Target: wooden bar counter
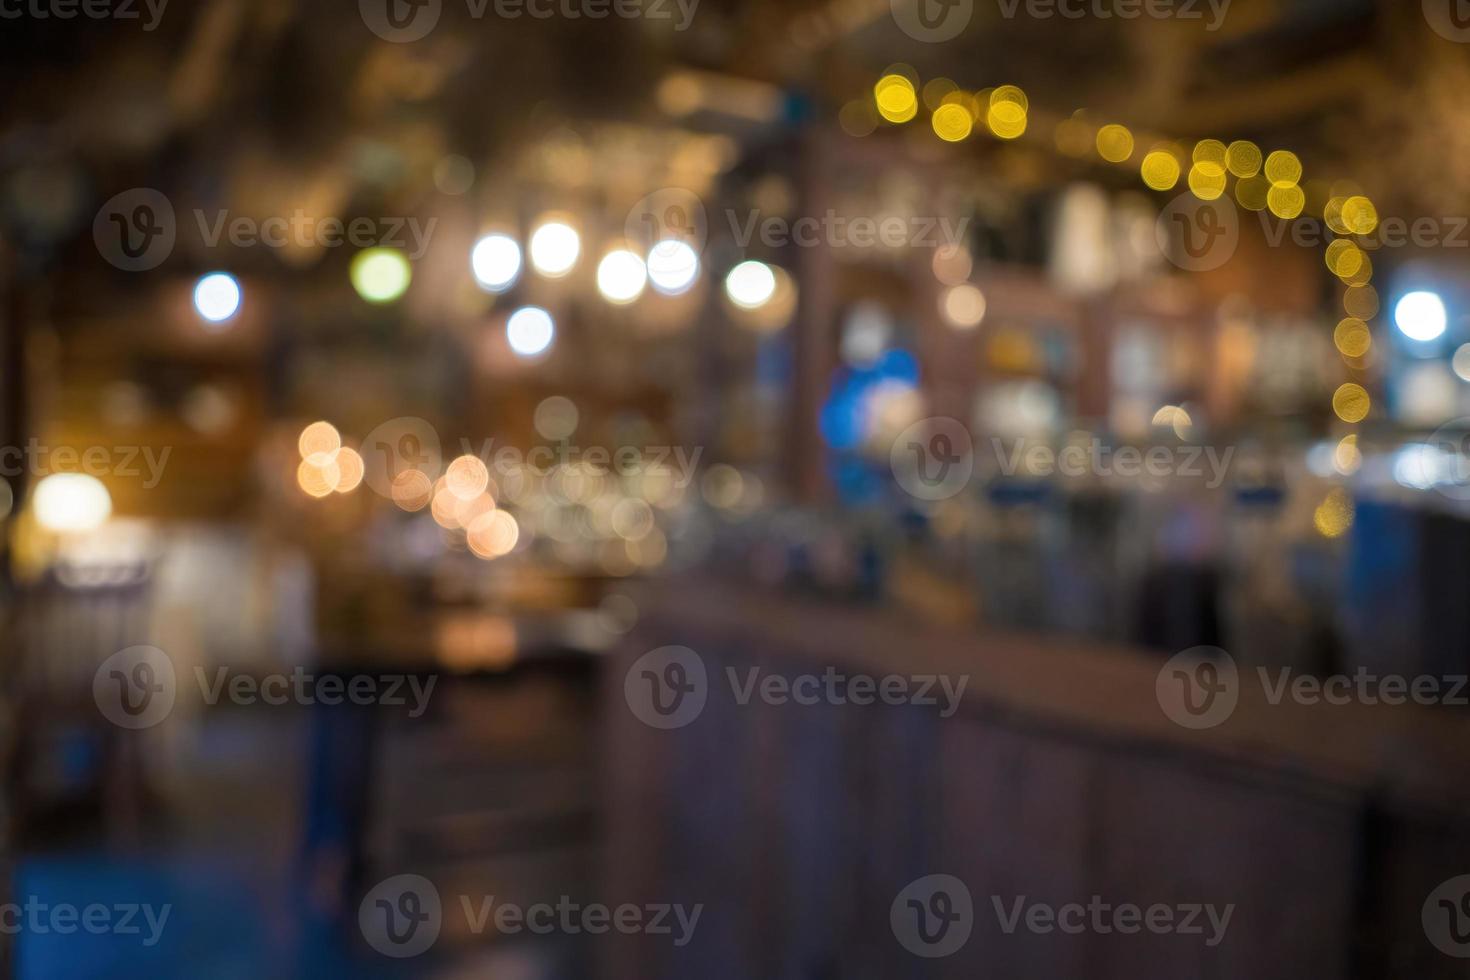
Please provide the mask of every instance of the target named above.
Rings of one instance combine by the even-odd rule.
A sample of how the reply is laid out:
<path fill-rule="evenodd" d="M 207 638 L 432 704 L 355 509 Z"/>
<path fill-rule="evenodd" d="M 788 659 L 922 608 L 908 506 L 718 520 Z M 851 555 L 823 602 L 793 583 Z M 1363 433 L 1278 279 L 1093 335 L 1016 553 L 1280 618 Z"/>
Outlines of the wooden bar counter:
<path fill-rule="evenodd" d="M 1242 665 L 1239 705 L 1219 727 L 1191 731 L 1168 720 L 1155 692 L 1164 656 L 1064 639 L 961 632 L 882 612 L 695 579 L 636 592 L 640 623 L 609 663 L 602 682 L 608 803 L 605 885 L 616 902 L 704 904 L 693 940 L 681 948 L 661 936 L 609 937 L 601 972 L 614 980 L 883 978 L 1115 979 L 1465 977 L 1468 964 L 1432 946 L 1420 917 L 1433 890 L 1470 867 L 1470 713 L 1447 707 L 1270 704 L 1253 671 Z M 957 712 L 913 705 L 801 703 L 736 698 L 730 677 L 822 675 L 830 666 L 843 675 L 968 677 Z M 1001 924 L 1022 896 L 1027 904 L 1233 905 L 1224 938 L 1208 946 L 1209 934 L 1033 931 Z M 973 898 L 973 932 L 960 950 L 942 958 L 919 958 L 898 942 L 889 911 L 909 883 L 935 873 L 959 878 Z M 637 658 L 668 644 L 693 649 L 707 672 L 707 703 L 690 723 L 665 731 L 638 720 L 624 683 Z"/>

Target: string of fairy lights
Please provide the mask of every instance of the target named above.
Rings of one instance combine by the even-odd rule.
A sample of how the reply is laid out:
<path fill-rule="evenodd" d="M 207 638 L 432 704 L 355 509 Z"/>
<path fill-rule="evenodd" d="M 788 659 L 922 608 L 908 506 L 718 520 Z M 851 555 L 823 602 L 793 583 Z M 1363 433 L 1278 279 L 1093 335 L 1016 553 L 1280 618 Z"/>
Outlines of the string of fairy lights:
<path fill-rule="evenodd" d="M 1251 140 L 1200 139 L 1190 148 L 1181 140 L 1141 134 L 1118 122 L 1094 123 L 1083 109 L 1054 123 L 1055 149 L 1077 159 L 1094 158 L 1115 166 L 1136 166 L 1142 183 L 1155 192 L 1170 192 L 1182 183 L 1203 202 L 1222 200 L 1232 189 L 1235 205 L 1252 212 L 1268 211 L 1281 220 L 1294 221 L 1306 214 L 1320 218 L 1335 237 L 1326 247 L 1325 263 L 1343 285 L 1343 316 L 1333 333 L 1334 345 L 1355 379 L 1367 372 L 1372 341 L 1371 321 L 1380 314 L 1380 300 L 1373 284 L 1373 262 L 1358 240 L 1378 230 L 1380 218 L 1376 205 L 1351 182 L 1304 181 L 1304 167 L 1296 154 L 1282 148 L 1267 154 Z M 969 92 L 947 78 L 936 78 L 921 84 L 918 74 L 908 65 L 893 65 L 881 75 L 868 96 L 848 102 L 838 115 L 842 129 L 853 136 L 867 136 L 883 125 L 900 126 L 915 121 L 925 109 L 934 135 L 947 143 L 962 143 L 979 132 L 1002 141 L 1016 141 L 1033 131 L 1029 98 L 1020 87 L 1008 84 Z M 1331 398 L 1332 413 L 1344 424 L 1354 427 L 1368 419 L 1373 405 L 1368 390 L 1356 379 L 1338 385 Z M 1325 537 L 1339 537 L 1352 525 L 1352 499 L 1340 488 L 1334 489 L 1315 511 L 1314 524 Z M 1341 438 L 1334 453 L 1335 470 L 1344 477 L 1356 471 L 1361 461 L 1356 431 Z M 1443 307 L 1410 319 L 1427 324 L 1422 331 L 1429 336 L 1443 331 Z"/>

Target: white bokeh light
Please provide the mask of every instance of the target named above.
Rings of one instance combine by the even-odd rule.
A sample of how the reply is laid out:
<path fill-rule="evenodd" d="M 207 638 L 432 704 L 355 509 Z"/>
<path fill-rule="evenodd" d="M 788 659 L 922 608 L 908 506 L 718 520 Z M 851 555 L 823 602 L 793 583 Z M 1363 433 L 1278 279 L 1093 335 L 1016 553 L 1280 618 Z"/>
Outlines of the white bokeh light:
<path fill-rule="evenodd" d="M 531 261 L 536 270 L 546 276 L 554 278 L 566 275 L 575 266 L 580 254 L 580 238 L 575 229 L 562 221 L 549 221 L 540 225 L 532 234 L 529 245 Z"/>
<path fill-rule="evenodd" d="M 472 250 L 471 259 L 472 271 L 481 288 L 491 292 L 502 292 L 514 285 L 520 274 L 522 259 L 520 247 L 515 240 L 505 234 L 491 234 L 480 238 Z"/>
<path fill-rule="evenodd" d="M 206 320 L 213 323 L 219 323 L 229 319 L 240 309 L 242 294 L 239 284 L 235 278 L 227 273 L 218 272 L 206 275 L 199 280 L 194 289 L 193 300 L 196 311 Z"/>
<path fill-rule="evenodd" d="M 555 331 L 553 319 L 547 311 L 538 307 L 528 306 L 516 310 L 507 321 L 507 339 L 513 351 L 519 356 L 530 357 L 538 355 L 546 351 L 552 343 Z"/>
<path fill-rule="evenodd" d="M 725 281 L 726 294 L 736 306 L 748 310 L 758 309 L 770 301 L 775 293 L 777 285 L 775 274 L 771 267 L 762 262 L 752 260 L 739 263 L 728 274 Z"/>
<path fill-rule="evenodd" d="M 666 295 L 675 296 L 688 291 L 694 285 L 699 273 L 699 258 L 693 247 L 678 239 L 668 239 L 658 243 L 650 250 L 646 264 L 649 279 L 656 290 Z"/>
<path fill-rule="evenodd" d="M 633 302 L 644 290 L 647 280 L 647 270 L 642 258 L 624 248 L 610 251 L 601 261 L 597 270 L 597 288 L 604 298 L 613 303 L 621 305 Z"/>
<path fill-rule="evenodd" d="M 74 473 L 56 473 L 44 477 L 35 488 L 33 504 L 37 521 L 48 530 L 59 533 L 88 531 L 101 526 L 111 514 L 112 506 L 110 495 L 102 483 L 90 475 Z"/>
<path fill-rule="evenodd" d="M 1395 307 L 1394 320 L 1399 330 L 1410 339 L 1423 342 L 1435 340 L 1443 334 L 1447 325 L 1447 314 L 1443 301 L 1437 294 L 1427 291 L 1416 291 L 1404 295 Z"/>

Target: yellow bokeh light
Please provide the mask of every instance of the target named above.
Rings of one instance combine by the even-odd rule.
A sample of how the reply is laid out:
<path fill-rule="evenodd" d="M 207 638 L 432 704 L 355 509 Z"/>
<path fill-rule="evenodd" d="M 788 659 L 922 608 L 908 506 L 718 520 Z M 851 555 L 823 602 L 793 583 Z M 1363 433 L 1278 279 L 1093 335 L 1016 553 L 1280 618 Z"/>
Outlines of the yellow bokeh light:
<path fill-rule="evenodd" d="M 1380 301 L 1376 290 L 1370 285 L 1353 285 L 1346 290 L 1344 296 L 1344 309 L 1348 316 L 1367 321 L 1378 315 L 1380 307 Z"/>
<path fill-rule="evenodd" d="M 1220 198 L 1225 191 L 1227 179 L 1223 166 L 1208 161 L 1194 164 L 1188 175 L 1188 183 L 1191 190 L 1200 199 L 1210 201 Z"/>
<path fill-rule="evenodd" d="M 1350 382 L 1340 386 L 1334 394 L 1332 402 L 1334 412 L 1342 421 L 1353 424 L 1363 421 L 1369 414 L 1371 407 L 1370 394 L 1360 385 Z"/>
<path fill-rule="evenodd" d="M 410 263 L 401 253 L 391 248 L 377 247 L 362 250 L 352 260 L 349 271 L 351 281 L 355 289 L 364 300 L 377 304 L 389 303 L 401 297 L 409 286 L 412 275 Z"/>
<path fill-rule="evenodd" d="M 1297 156 L 1289 151 L 1278 150 L 1270 154 L 1265 161 L 1264 170 L 1266 177 L 1275 185 L 1294 185 L 1300 182 L 1303 172 L 1302 164 Z"/>
<path fill-rule="evenodd" d="M 489 474 L 485 463 L 474 455 L 468 454 L 456 458 L 448 466 L 444 475 L 445 486 L 452 495 L 461 500 L 471 500 L 483 493 L 489 483 Z"/>
<path fill-rule="evenodd" d="M 334 491 L 341 477 L 340 469 L 332 457 L 314 454 L 301 462 L 297 469 L 297 481 L 300 488 L 311 497 L 318 498 L 325 497 Z"/>
<path fill-rule="evenodd" d="M 504 556 L 514 549 L 520 535 L 520 528 L 514 517 L 502 509 L 479 514 L 467 527 L 467 542 L 472 552 L 479 557 L 490 560 Z"/>
<path fill-rule="evenodd" d="M 1238 178 L 1251 178 L 1259 175 L 1262 164 L 1262 152 L 1256 144 L 1245 140 L 1232 142 L 1226 152 L 1226 164 L 1229 171 Z"/>
<path fill-rule="evenodd" d="M 880 115 L 887 121 L 895 123 L 903 123 L 913 119 L 917 112 L 918 100 L 913 83 L 902 75 L 890 74 L 884 76 L 876 83 L 874 91 L 876 104 Z"/>
<path fill-rule="evenodd" d="M 1352 475 L 1360 468 L 1362 459 L 1361 452 L 1358 446 L 1358 437 L 1355 432 L 1342 439 L 1334 451 L 1334 467 L 1338 473 L 1345 476 Z"/>
<path fill-rule="evenodd" d="M 456 513 L 459 500 L 444 484 L 442 477 L 434 489 L 430 508 L 431 514 L 436 523 L 447 530 L 454 530 L 460 527 Z"/>
<path fill-rule="evenodd" d="M 1268 205 L 1268 196 L 1271 189 L 1270 182 L 1258 174 L 1253 176 L 1239 180 L 1236 185 L 1235 196 L 1238 203 L 1244 208 L 1251 211 L 1264 211 Z"/>
<path fill-rule="evenodd" d="M 987 124 L 991 132 L 996 136 L 1003 139 L 1015 139 L 1023 135 L 1027 127 L 1027 113 L 1024 106 L 1014 101 L 1001 101 L 992 103 L 987 115 Z"/>
<path fill-rule="evenodd" d="M 1363 320 L 1349 316 L 1339 323 L 1334 332 L 1334 344 L 1345 357 L 1359 358 L 1365 355 L 1371 347 L 1372 339 L 1371 331 Z"/>
<path fill-rule="evenodd" d="M 304 460 L 319 457 L 331 458 L 342 446 L 339 431 L 327 421 L 316 421 L 305 427 L 300 434 L 298 440 L 298 452 Z"/>
<path fill-rule="evenodd" d="M 1335 196 L 1326 201 L 1323 214 L 1325 223 L 1332 232 L 1338 235 L 1346 236 L 1353 233 L 1342 216 L 1342 209 L 1347 199 Z"/>
<path fill-rule="evenodd" d="M 454 515 L 459 526 L 468 529 L 477 518 L 496 509 L 495 501 L 489 493 L 485 493 L 466 501 L 457 499 L 454 509 Z"/>
<path fill-rule="evenodd" d="M 360 454 L 354 449 L 347 447 L 342 447 L 334 457 L 339 470 L 339 477 L 334 486 L 335 491 L 343 494 L 352 493 L 361 483 L 365 474 L 365 464 Z"/>
<path fill-rule="evenodd" d="M 1357 270 L 1350 275 L 1340 277 L 1346 285 L 1365 285 L 1371 281 L 1373 274 L 1373 263 L 1367 254 L 1360 251 L 1361 262 Z"/>
<path fill-rule="evenodd" d="M 1314 526 L 1325 538 L 1336 538 L 1342 536 L 1352 527 L 1355 514 L 1352 500 L 1345 490 L 1337 488 L 1329 492 L 1326 498 L 1319 504 L 1314 513 Z"/>
<path fill-rule="evenodd" d="M 428 505 L 433 494 L 433 484 L 428 475 L 419 470 L 411 469 L 402 472 L 392 481 L 391 492 L 394 503 L 403 510 L 412 512 L 421 510 Z"/>
<path fill-rule="evenodd" d="M 1227 156 L 1227 148 L 1223 142 L 1213 139 L 1206 139 L 1198 142 L 1194 148 L 1192 155 L 1192 162 L 1196 164 L 1212 164 L 1223 172 L 1226 166 Z"/>
<path fill-rule="evenodd" d="M 1325 258 L 1327 266 L 1339 278 L 1350 278 L 1359 271 L 1365 258 L 1364 253 L 1351 241 L 1339 238 L 1328 245 Z"/>
<path fill-rule="evenodd" d="M 1121 163 L 1130 159 L 1134 152 L 1135 144 L 1133 135 L 1126 127 L 1116 124 L 1110 124 L 1102 127 L 1097 133 L 1096 144 L 1100 156 L 1108 162 Z"/>
<path fill-rule="evenodd" d="M 973 120 L 968 108 L 954 103 L 942 105 L 934 111 L 931 121 L 934 132 L 942 139 L 949 142 L 959 142 L 970 136 L 973 128 Z"/>
<path fill-rule="evenodd" d="M 1169 190 L 1177 184 L 1181 170 L 1179 162 L 1173 154 L 1162 150 L 1154 150 L 1147 155 L 1141 164 L 1141 175 L 1146 185 L 1155 190 Z"/>
<path fill-rule="evenodd" d="M 1376 208 L 1370 200 L 1363 196 L 1353 196 L 1344 201 L 1341 206 L 1341 221 L 1351 234 L 1368 235 L 1378 228 L 1379 218 Z"/>
<path fill-rule="evenodd" d="M 1002 85 L 991 91 L 990 102 L 991 107 L 1005 103 L 1009 103 L 1018 106 L 1023 114 L 1029 112 L 1029 100 L 1022 89 L 1014 85 Z"/>
<path fill-rule="evenodd" d="M 1299 216 L 1305 208 L 1305 194 L 1299 186 L 1292 184 L 1275 183 L 1269 189 L 1267 195 L 1267 203 L 1273 215 L 1285 219 L 1293 219 Z"/>

